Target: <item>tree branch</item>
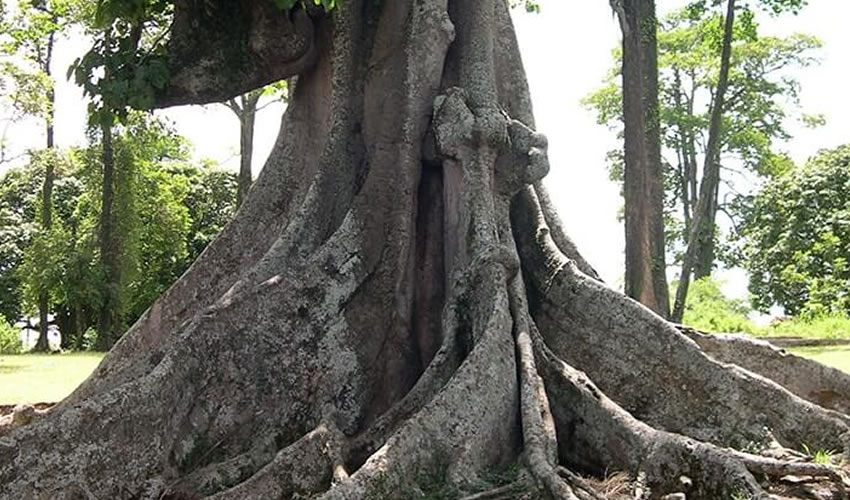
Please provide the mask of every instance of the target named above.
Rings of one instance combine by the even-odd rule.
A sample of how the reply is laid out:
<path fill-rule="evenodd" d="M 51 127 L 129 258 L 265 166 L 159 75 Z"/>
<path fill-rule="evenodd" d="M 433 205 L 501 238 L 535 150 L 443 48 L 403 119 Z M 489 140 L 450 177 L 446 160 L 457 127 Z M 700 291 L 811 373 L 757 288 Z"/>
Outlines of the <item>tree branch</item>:
<path fill-rule="evenodd" d="M 156 108 L 185 104 L 201 104 L 224 101 L 249 91 L 303 72 L 312 67 L 317 57 L 314 21 L 303 9 L 292 12 L 281 11 L 271 2 L 222 2 L 212 15 L 205 12 L 203 2 L 180 0 L 176 2 L 172 35 L 168 43 L 169 67 L 172 73 L 169 85 L 156 96 Z"/>

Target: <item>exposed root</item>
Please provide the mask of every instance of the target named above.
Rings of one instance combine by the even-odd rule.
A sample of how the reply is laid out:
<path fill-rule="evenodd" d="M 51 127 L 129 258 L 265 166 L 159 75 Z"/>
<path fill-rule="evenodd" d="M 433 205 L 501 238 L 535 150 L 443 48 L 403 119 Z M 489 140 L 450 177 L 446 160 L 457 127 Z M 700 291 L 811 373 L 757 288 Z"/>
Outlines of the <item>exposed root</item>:
<path fill-rule="evenodd" d="M 460 500 L 505 500 L 514 499 L 523 492 L 527 491 L 530 486 L 529 481 L 525 480 L 519 480 L 512 483 L 485 491 L 462 497 Z"/>
<path fill-rule="evenodd" d="M 273 498 L 288 498 L 295 494 L 315 494 L 328 488 L 338 472 L 341 461 L 340 453 L 342 437 L 338 431 L 327 425 L 323 425 L 309 433 L 291 445 L 278 452 L 274 459 L 245 481 L 231 488 L 209 497 L 212 500 L 259 500 Z"/>
<path fill-rule="evenodd" d="M 51 409 L 39 409 L 32 405 L 24 404 L 15 405 L 11 412 L 5 415 L 0 415 L 0 437 L 16 428 L 26 425 L 39 419 L 48 413 Z"/>
<path fill-rule="evenodd" d="M 247 452 L 220 462 L 214 463 L 200 468 L 185 476 L 177 479 L 165 487 L 159 498 L 163 500 L 174 498 L 180 499 L 201 497 L 213 494 L 245 481 L 272 458 L 259 453 Z"/>
<path fill-rule="evenodd" d="M 557 469 L 557 473 L 572 484 L 576 491 L 576 495 L 582 500 L 608 500 L 605 495 L 597 492 L 596 488 L 590 484 L 583 478 L 579 475 L 560 465 Z"/>
<path fill-rule="evenodd" d="M 641 305 L 581 273 L 554 245 L 540 216 L 514 210 L 514 227 L 521 228 L 517 233 L 523 268 L 527 272 L 532 313 L 548 346 L 567 362 L 586 371 L 612 399 L 640 419 L 654 426 L 701 440 L 738 448 L 764 441 L 767 431 L 786 447 L 799 448 L 802 443 L 829 449 L 840 445 L 850 454 L 850 421 L 847 416 L 817 406 L 796 396 L 773 382 L 733 365 L 720 363 L 709 357 L 693 342 L 668 323 Z"/>
<path fill-rule="evenodd" d="M 732 363 L 759 374 L 776 382 L 795 394 L 815 404 L 846 414 L 850 414 L 850 375 L 839 370 L 790 353 L 783 349 L 777 348 L 765 341 L 752 338 L 748 336 L 728 334 L 716 335 L 703 333 L 690 328 L 677 325 L 679 330 L 693 340 L 707 353 L 713 358 L 724 363 Z"/>
<path fill-rule="evenodd" d="M 550 409 L 543 381 L 537 371 L 529 330 L 529 326 L 521 276 L 515 276 L 511 281 L 509 294 L 514 324 L 514 332 L 516 345 L 520 394 L 520 409 L 522 422 L 525 460 L 532 475 L 543 490 L 556 499 L 577 500 L 576 496 L 568 484 L 556 473 L 555 466 L 557 459 L 557 440 L 554 421 Z"/>
<path fill-rule="evenodd" d="M 789 475 L 803 475 L 817 477 L 825 477 L 835 482 L 840 485 L 847 484 L 847 479 L 838 468 L 829 465 L 806 462 L 801 462 L 781 460 L 744 453 L 733 450 L 729 450 L 728 452 L 747 467 L 747 469 L 754 473 L 776 478 Z"/>
<path fill-rule="evenodd" d="M 645 474 L 647 486 L 654 495 L 681 492 L 680 476 L 687 476 L 693 480 L 693 490 L 688 492 L 689 498 L 726 498 L 742 490 L 756 497 L 765 493 L 741 462 L 734 460 L 722 450 L 712 445 L 691 440 L 681 436 L 657 430 L 634 418 L 608 398 L 582 374 L 560 360 L 542 343 L 542 339 L 533 332 L 537 357 L 540 362 L 558 428 L 561 460 L 580 469 L 600 472 L 607 469 L 629 471 L 635 476 L 641 472 Z"/>

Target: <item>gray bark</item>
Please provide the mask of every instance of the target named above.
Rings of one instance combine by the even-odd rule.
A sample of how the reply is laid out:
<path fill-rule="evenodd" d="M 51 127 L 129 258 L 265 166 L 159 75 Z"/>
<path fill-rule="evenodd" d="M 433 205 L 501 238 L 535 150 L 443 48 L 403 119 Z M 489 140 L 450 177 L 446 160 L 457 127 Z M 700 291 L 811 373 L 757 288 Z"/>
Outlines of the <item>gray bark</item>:
<path fill-rule="evenodd" d="M 737 367 L 719 363 L 654 313 L 581 272 L 578 251 L 558 249 L 537 184 L 548 169 L 545 138 L 534 131 L 528 91 L 506 4 L 500 1 L 386 1 L 346 0 L 328 17 L 316 13 L 311 19 L 316 37 L 316 65 L 302 71 L 273 153 L 234 220 L 182 278 L 131 328 L 79 390 L 45 414 L 22 408 L 0 420 L 0 498 L 295 498 L 352 499 L 417 497 L 438 476 L 462 496 L 480 490 L 489 470 L 517 462 L 525 471 L 509 490 L 562 499 L 598 499 L 599 493 L 572 471 L 600 475 L 614 469 L 639 479 L 653 499 L 679 491 L 683 474 L 693 481 L 688 498 L 717 499 L 739 493 L 764 494 L 759 478 L 803 472 L 837 485 L 834 468 L 758 457 L 723 448 L 737 438 L 754 439 L 767 426 L 785 446 L 801 442 L 850 450 L 850 417 L 809 403 L 776 384 Z"/>

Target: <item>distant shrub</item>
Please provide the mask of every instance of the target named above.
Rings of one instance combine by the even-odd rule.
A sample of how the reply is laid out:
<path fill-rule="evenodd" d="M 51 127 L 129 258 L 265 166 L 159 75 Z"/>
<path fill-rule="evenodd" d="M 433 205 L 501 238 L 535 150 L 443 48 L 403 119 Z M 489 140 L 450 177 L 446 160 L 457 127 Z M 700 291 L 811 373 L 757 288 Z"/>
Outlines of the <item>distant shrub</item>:
<path fill-rule="evenodd" d="M 97 338 L 97 332 L 94 328 L 90 327 L 83 333 L 80 342 L 79 349 L 84 350 L 94 350 Z"/>
<path fill-rule="evenodd" d="M 843 313 L 826 313 L 815 315 L 802 315 L 775 322 L 761 332 L 768 336 L 795 336 L 811 338 L 850 338 L 850 316 Z"/>
<path fill-rule="evenodd" d="M 0 316 L 0 354 L 16 354 L 21 352 L 23 347 L 21 341 L 19 330 L 15 328 L 2 316 Z"/>
<path fill-rule="evenodd" d="M 723 293 L 718 282 L 708 277 L 699 279 L 691 285 L 688 295 L 683 320 L 683 324 L 705 331 L 712 332 L 736 333 L 740 332 L 754 334 L 758 333 L 758 327 L 746 316 L 752 311 L 747 302 L 743 300 L 726 297 Z"/>

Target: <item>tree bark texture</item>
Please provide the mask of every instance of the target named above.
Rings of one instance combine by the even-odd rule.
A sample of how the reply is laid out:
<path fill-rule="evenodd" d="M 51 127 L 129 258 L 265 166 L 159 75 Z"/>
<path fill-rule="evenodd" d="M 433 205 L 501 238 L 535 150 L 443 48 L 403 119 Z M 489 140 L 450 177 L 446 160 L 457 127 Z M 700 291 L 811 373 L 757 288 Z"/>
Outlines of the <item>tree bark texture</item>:
<path fill-rule="evenodd" d="M 720 181 L 719 176 L 715 185 L 711 200 L 711 204 L 706 215 L 706 219 L 703 224 L 703 232 L 697 240 L 697 248 L 693 271 L 694 280 L 710 276 L 714 267 L 716 255 L 716 221 L 719 205 L 719 191 Z M 720 167 L 718 163 L 717 168 L 719 172 Z M 719 152 L 717 161 L 719 162 Z"/>
<path fill-rule="evenodd" d="M 0 493 L 2 499 L 150 498 L 155 499 L 418 498 L 439 478 L 461 497 L 599 499 L 602 494 L 581 476 L 622 470 L 649 499 L 687 490 L 688 498 L 762 497 L 780 475 L 807 474 L 839 489 L 843 481 L 837 468 L 743 453 L 731 447 L 766 441 L 850 451 L 850 416 L 821 406 L 743 368 L 713 360 L 695 343 L 649 309 L 598 282 L 561 227 L 538 183 L 548 169 L 545 137 L 535 132 L 527 85 L 507 7 L 501 0 L 345 0 L 329 15 L 311 14 L 315 64 L 301 71 L 272 155 L 234 219 L 185 274 L 122 338 L 85 383 L 48 413 L 22 408 L 0 421 Z M 516 462 L 522 470 L 514 483 L 485 492 L 489 471 Z"/>
<path fill-rule="evenodd" d="M 728 0 L 724 26 L 718 82 L 712 103 L 708 137 L 705 152 L 703 174 L 697 204 L 693 211 L 692 223 L 684 257 L 672 315 L 673 322 L 681 323 L 684 312 L 692 272 L 698 270 L 697 278 L 710 275 L 714 254 L 714 225 L 717 208 L 717 199 L 720 180 L 720 141 L 722 120 L 730 66 L 735 12 L 735 0 Z"/>
<path fill-rule="evenodd" d="M 618 12 L 623 39 L 623 66 L 624 156 L 625 242 L 625 293 L 664 317 L 669 317 L 670 309 L 666 276 L 663 211 L 664 186 L 661 159 L 660 120 L 658 98 L 658 79 L 655 4 L 653 0 L 624 0 Z"/>

